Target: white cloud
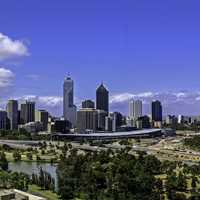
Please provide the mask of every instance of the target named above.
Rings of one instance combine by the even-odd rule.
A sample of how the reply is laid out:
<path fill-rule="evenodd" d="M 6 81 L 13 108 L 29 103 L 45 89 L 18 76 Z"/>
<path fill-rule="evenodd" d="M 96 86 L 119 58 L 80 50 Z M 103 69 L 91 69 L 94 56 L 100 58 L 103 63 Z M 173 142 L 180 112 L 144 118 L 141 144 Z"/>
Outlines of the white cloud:
<path fill-rule="evenodd" d="M 62 97 L 58 96 L 45 96 L 29 95 L 26 95 L 22 96 L 13 98 L 16 99 L 19 101 L 19 104 L 22 103 L 27 100 L 32 101 L 34 101 L 36 104 L 36 108 L 40 109 L 44 109 L 51 113 L 52 114 L 56 116 L 61 116 L 62 114 L 62 101 L 63 103 Z"/>
<path fill-rule="evenodd" d="M 113 103 L 117 103 L 127 101 L 131 99 L 136 99 L 149 98 L 153 97 L 158 93 L 153 94 L 155 93 L 149 92 L 144 92 L 142 93 L 135 94 L 129 93 L 124 93 L 113 95 L 110 97 L 110 101 L 111 105 Z"/>
<path fill-rule="evenodd" d="M 1 33 L 0 34 L 0 60 L 2 60 L 15 57 L 27 56 L 29 55 L 28 50 L 23 41 L 19 40 L 13 40 L 7 36 Z"/>
<path fill-rule="evenodd" d="M 39 97 L 38 100 L 41 104 L 45 104 L 47 106 L 53 107 L 59 105 L 61 105 L 63 101 L 63 98 L 58 96 L 42 96 L 44 97 Z"/>
<path fill-rule="evenodd" d="M 62 97 L 58 96 L 44 96 L 28 95 L 24 95 L 24 96 L 16 98 L 17 99 L 22 102 L 26 100 L 33 101 L 35 101 L 38 105 L 43 106 L 53 107 L 60 106 L 62 103 Z"/>
<path fill-rule="evenodd" d="M 148 114 L 152 111 L 150 109 L 150 105 L 153 100 L 159 100 L 161 101 L 163 106 L 164 114 L 175 114 L 196 115 L 200 115 L 200 93 L 199 91 L 195 91 L 189 92 L 190 91 L 185 91 L 183 92 L 154 92 L 134 93 L 124 93 L 113 95 L 110 98 L 111 110 L 118 110 L 123 112 L 124 113 L 128 113 L 128 102 L 131 98 L 138 99 L 142 100 L 143 101 L 145 113 Z"/>
<path fill-rule="evenodd" d="M 153 94 L 155 93 L 149 92 L 143 92 L 145 93 L 140 93 L 134 96 L 136 96 L 137 99 L 137 97 L 142 98 L 152 97 L 156 94 L 158 93 Z"/>
<path fill-rule="evenodd" d="M 174 93 L 174 95 L 178 98 L 186 97 L 187 94 L 183 92 L 178 92 L 180 93 Z"/>
<path fill-rule="evenodd" d="M 110 105 L 111 111 L 119 111 L 125 114 L 129 113 L 128 112 L 128 102 L 131 98 L 143 100 L 144 110 L 144 114 L 148 114 L 151 113 L 151 105 L 150 105 L 153 100 L 159 100 L 162 102 L 164 115 L 169 114 L 174 114 L 179 115 L 177 114 L 192 115 L 200 115 L 200 91 L 193 92 L 184 92 L 184 95 L 179 92 L 153 92 L 131 93 L 123 93 L 110 96 Z M 56 116 L 62 116 L 62 103 L 63 101 L 62 96 L 45 96 L 29 95 L 25 95 L 17 98 L 20 104 L 21 103 L 26 100 L 36 101 L 36 107 L 39 109 L 46 109 L 51 113 Z M 75 97 L 75 103 L 79 108 L 81 100 Z M 0 103 L 0 107 L 5 107 L 6 101 Z"/>
<path fill-rule="evenodd" d="M 120 94 L 112 95 L 110 98 L 110 103 L 112 104 L 113 103 L 117 103 L 127 101 L 135 97 L 135 95 L 130 93 L 124 93 Z"/>
<path fill-rule="evenodd" d="M 195 101 L 196 99 L 196 101 L 200 101 L 200 96 L 197 96 L 199 97 L 196 97 Z"/>
<path fill-rule="evenodd" d="M 8 69 L 2 68 L 0 68 L 0 89 L 5 89 L 11 86 L 12 86 L 12 81 L 13 83 L 14 76 L 13 72 Z"/>

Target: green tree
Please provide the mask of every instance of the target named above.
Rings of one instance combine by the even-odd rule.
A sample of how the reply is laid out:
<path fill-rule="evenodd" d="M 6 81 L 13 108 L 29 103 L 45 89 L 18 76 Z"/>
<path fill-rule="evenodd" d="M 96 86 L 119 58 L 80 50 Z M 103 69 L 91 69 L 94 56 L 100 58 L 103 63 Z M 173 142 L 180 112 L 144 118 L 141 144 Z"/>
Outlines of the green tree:
<path fill-rule="evenodd" d="M 181 172 L 180 172 L 177 178 L 177 190 L 180 191 L 186 191 L 187 187 L 187 179 L 185 175 Z"/>
<path fill-rule="evenodd" d="M 32 153 L 28 152 L 26 155 L 27 159 L 32 160 L 33 160 L 33 156 Z"/>
<path fill-rule="evenodd" d="M 76 150 L 70 150 L 70 155 L 62 160 L 61 161 L 58 166 L 57 172 L 58 178 L 58 192 L 62 199 L 72 199 L 76 198 L 91 200 L 100 200 L 104 199 L 115 200 L 141 200 L 139 199 L 148 200 L 160 200 L 162 189 L 161 190 L 162 185 L 154 176 L 158 173 L 153 170 L 147 170 L 147 169 L 152 161 L 159 162 L 153 157 L 149 157 L 143 153 L 142 157 L 137 158 L 129 153 L 129 149 L 124 149 L 115 153 L 111 150 L 82 154 L 78 154 Z"/>
<path fill-rule="evenodd" d="M 0 168 L 3 170 L 8 170 L 8 162 L 6 158 L 6 156 L 4 152 L 0 152 Z"/>
<path fill-rule="evenodd" d="M 194 191 L 195 191 L 197 187 L 197 183 L 199 183 L 198 178 L 196 176 L 192 176 L 192 179 L 191 186 L 193 190 Z"/>
<path fill-rule="evenodd" d="M 21 161 L 21 155 L 19 151 L 14 151 L 13 153 L 13 157 L 14 161 Z"/>

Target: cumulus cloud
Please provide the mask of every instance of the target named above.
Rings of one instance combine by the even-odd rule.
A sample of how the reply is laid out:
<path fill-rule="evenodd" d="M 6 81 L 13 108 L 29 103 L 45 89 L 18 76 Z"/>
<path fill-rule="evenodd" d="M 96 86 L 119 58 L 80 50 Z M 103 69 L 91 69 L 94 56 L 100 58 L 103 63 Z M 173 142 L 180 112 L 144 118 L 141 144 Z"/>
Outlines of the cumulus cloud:
<path fill-rule="evenodd" d="M 31 95 L 25 95 L 17 97 L 14 97 L 14 99 L 18 100 L 19 104 L 20 104 L 26 101 L 26 100 L 30 101 L 34 101 L 36 104 L 36 108 L 39 109 L 43 109 L 47 110 L 52 114 L 56 116 L 60 116 L 62 115 L 63 103 L 63 97 L 61 96 L 40 96 L 29 94 Z M 75 97 L 75 105 L 79 108 L 81 104 L 80 105 L 81 100 Z M 5 101 L 3 106 L 0 103 L 0 107 L 5 107 Z"/>
<path fill-rule="evenodd" d="M 111 111 L 119 111 L 125 114 L 129 113 L 128 112 L 128 101 L 133 98 L 134 99 L 139 99 L 143 101 L 144 109 L 144 114 L 151 114 L 151 107 L 150 105 L 153 100 L 160 100 L 163 105 L 163 111 L 164 115 L 170 114 L 174 114 L 179 115 L 177 114 L 192 115 L 200 115 L 200 92 L 176 92 L 178 93 L 170 92 L 153 92 L 147 91 L 149 92 L 135 93 L 127 93 L 115 94 L 110 96 L 110 105 Z M 48 110 L 49 112 L 58 116 L 62 116 L 62 103 L 63 101 L 62 96 L 42 96 L 30 95 L 26 95 L 19 98 L 20 101 L 31 100 L 36 102 L 38 108 Z M 81 100 L 75 97 L 75 103 L 79 108 Z"/>
<path fill-rule="evenodd" d="M 19 40 L 14 40 L 5 35 L 1 33 L 0 34 L 0 60 L 2 60 L 15 57 L 27 56 L 29 55 L 28 50 L 26 46 L 23 41 Z"/>
<path fill-rule="evenodd" d="M 163 115 L 172 114 L 179 115 L 177 114 L 190 115 L 200 115 L 200 91 L 192 92 L 183 92 L 153 92 L 131 93 L 127 93 L 115 94 L 110 96 L 110 105 L 111 111 L 119 111 L 124 114 L 128 114 L 128 101 L 133 98 L 134 99 L 139 99 L 143 101 L 143 106 L 144 114 L 151 114 L 151 102 L 154 100 L 161 100 L 163 107 Z M 62 96 L 45 96 L 29 95 L 25 95 L 17 98 L 20 104 L 26 100 L 28 100 L 36 102 L 36 107 L 39 109 L 46 109 L 52 114 L 56 116 L 62 116 L 62 106 L 63 100 Z M 75 103 L 79 108 L 80 106 L 81 99 L 75 98 Z M 0 108 L 5 107 L 6 101 L 0 103 Z"/>
<path fill-rule="evenodd" d="M 45 104 L 47 106 L 54 107 L 58 105 L 61 105 L 63 100 L 62 97 L 56 96 L 42 96 L 44 97 L 39 97 L 38 100 L 41 104 Z"/>
<path fill-rule="evenodd" d="M 200 91 L 192 92 L 185 91 L 186 92 L 148 92 L 133 94 L 135 93 L 126 93 L 116 94 L 111 96 L 110 99 L 111 110 L 119 110 L 127 115 L 128 111 L 128 101 L 133 98 L 134 99 L 139 99 L 143 101 L 144 108 L 144 112 L 145 114 L 149 114 L 151 112 L 150 108 L 151 109 L 150 105 L 153 100 L 159 100 L 162 102 L 163 106 L 164 115 L 169 114 L 174 114 L 195 115 L 200 115 Z"/>
<path fill-rule="evenodd" d="M 43 109 L 47 110 L 52 114 L 58 116 L 62 115 L 62 97 L 58 96 L 45 96 L 29 95 L 26 95 L 18 97 L 14 98 L 16 99 L 21 103 L 25 102 L 26 100 L 33 101 L 36 103 L 36 107 L 39 109 Z"/>
<path fill-rule="evenodd" d="M 14 76 L 13 72 L 8 69 L 2 68 L 0 68 L 0 88 L 6 88 L 12 85 L 12 83 Z"/>
<path fill-rule="evenodd" d="M 150 98 L 154 97 L 157 93 L 153 94 L 155 93 L 149 92 L 145 92 L 143 93 L 134 94 L 130 93 L 124 93 L 113 95 L 110 97 L 110 102 L 111 104 L 116 103 L 127 101 L 131 99 L 137 99 L 146 98 Z"/>
<path fill-rule="evenodd" d="M 34 101 L 40 105 L 51 107 L 53 107 L 60 106 L 62 103 L 62 97 L 58 96 L 43 96 L 29 95 L 25 95 L 21 97 L 18 97 L 17 99 L 22 102 L 26 100 L 33 101 Z"/>

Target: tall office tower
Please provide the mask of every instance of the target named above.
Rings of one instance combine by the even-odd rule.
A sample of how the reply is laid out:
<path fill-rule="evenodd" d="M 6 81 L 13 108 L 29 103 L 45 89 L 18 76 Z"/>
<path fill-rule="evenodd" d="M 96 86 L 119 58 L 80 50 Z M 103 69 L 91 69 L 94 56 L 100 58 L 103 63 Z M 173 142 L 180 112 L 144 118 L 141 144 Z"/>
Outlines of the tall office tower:
<path fill-rule="evenodd" d="M 178 115 L 178 123 L 180 124 L 184 122 L 184 116 L 182 115 Z"/>
<path fill-rule="evenodd" d="M 30 122 L 34 122 L 35 120 L 35 102 L 26 101 L 25 103 L 21 104 L 21 109 L 20 116 L 21 120 L 20 120 L 22 124 L 25 124 Z"/>
<path fill-rule="evenodd" d="M 134 101 L 136 100 L 131 100 L 129 103 L 129 117 L 135 119 L 136 119 L 142 116 L 142 101 L 138 100 Z"/>
<path fill-rule="evenodd" d="M 8 123 L 7 116 L 7 112 L 5 111 L 0 110 L 0 129 L 7 129 L 7 121 Z"/>
<path fill-rule="evenodd" d="M 18 126 L 21 122 L 21 116 L 20 118 L 21 114 L 21 110 L 18 110 Z"/>
<path fill-rule="evenodd" d="M 37 122 L 41 122 L 42 126 L 43 126 L 43 130 L 46 131 L 47 131 L 48 125 L 48 121 L 49 113 L 47 111 L 43 110 L 37 110 L 35 113 L 35 121 Z"/>
<path fill-rule="evenodd" d="M 151 127 L 150 122 L 150 118 L 147 116 L 141 116 L 143 117 L 139 117 L 136 122 L 136 127 L 139 129 L 146 129 Z"/>
<path fill-rule="evenodd" d="M 119 112 L 112 112 L 114 113 L 110 113 L 110 116 L 114 118 L 115 116 L 116 122 L 116 127 L 119 127 L 123 125 L 123 115 Z"/>
<path fill-rule="evenodd" d="M 112 122 L 112 118 L 110 116 L 106 116 L 105 121 L 105 131 L 107 131 L 111 132 L 113 127 Z"/>
<path fill-rule="evenodd" d="M 96 109 L 99 110 L 103 110 L 107 112 L 108 114 L 109 112 L 109 91 L 105 88 L 103 84 L 102 84 L 97 88 L 96 93 Z"/>
<path fill-rule="evenodd" d="M 66 120 L 67 120 L 71 123 L 73 127 L 76 126 L 76 106 L 74 104 L 74 84 L 73 80 L 69 77 L 66 77 L 64 81 L 63 88 L 63 115 L 65 119 Z"/>
<path fill-rule="evenodd" d="M 83 108 L 85 109 L 80 109 L 77 113 L 77 129 L 79 132 L 83 132 L 83 134 L 86 130 L 90 130 L 95 131 L 97 128 L 98 122 L 97 115 L 98 115 L 96 110 L 95 109 L 87 108 Z"/>
<path fill-rule="evenodd" d="M 97 112 L 97 122 L 98 126 L 97 124 L 97 129 L 101 131 L 105 130 L 105 119 L 107 115 L 108 117 L 108 113 L 106 111 L 102 110 L 96 110 Z"/>
<path fill-rule="evenodd" d="M 15 100 L 9 100 L 7 106 L 7 116 L 10 122 L 10 129 L 13 130 L 17 130 L 18 128 L 18 102 Z"/>
<path fill-rule="evenodd" d="M 95 103 L 91 100 L 86 100 L 82 102 L 82 108 L 95 108 Z"/>
<path fill-rule="evenodd" d="M 160 101 L 155 101 L 153 102 L 152 103 L 152 121 L 155 122 L 162 122 L 162 106 Z"/>
<path fill-rule="evenodd" d="M 113 115 L 106 116 L 105 121 L 105 129 L 106 131 L 110 131 L 115 132 L 117 127 L 116 126 L 116 114 L 111 114 Z"/>

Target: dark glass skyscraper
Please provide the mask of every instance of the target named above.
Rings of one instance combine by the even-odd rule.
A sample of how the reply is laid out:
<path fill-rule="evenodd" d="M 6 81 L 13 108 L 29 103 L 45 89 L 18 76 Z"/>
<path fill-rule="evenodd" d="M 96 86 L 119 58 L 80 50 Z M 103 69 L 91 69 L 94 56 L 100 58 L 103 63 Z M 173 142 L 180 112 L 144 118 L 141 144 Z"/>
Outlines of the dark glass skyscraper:
<path fill-rule="evenodd" d="M 82 108 L 95 108 L 95 103 L 91 100 L 86 100 L 82 102 Z"/>
<path fill-rule="evenodd" d="M 162 120 L 162 106 L 160 101 L 155 101 L 153 102 L 152 103 L 152 121 L 157 122 L 159 121 L 160 123 Z"/>
<path fill-rule="evenodd" d="M 68 120 L 71 124 L 72 122 L 73 128 L 76 124 L 76 106 L 74 104 L 74 82 L 69 76 L 65 78 L 63 86 L 63 115 L 65 119 L 66 120 Z"/>
<path fill-rule="evenodd" d="M 102 84 L 97 88 L 96 93 L 96 109 L 101 110 L 103 110 L 107 112 L 108 114 L 109 110 L 109 91 L 105 88 L 103 84 Z"/>
<path fill-rule="evenodd" d="M 21 111 L 20 116 L 21 120 L 20 120 L 22 124 L 25 124 L 30 122 L 34 122 L 35 120 L 35 102 L 26 101 L 26 103 L 21 104 Z"/>
<path fill-rule="evenodd" d="M 10 129 L 13 130 L 17 130 L 18 128 L 18 102 L 15 100 L 9 100 L 7 106 L 7 116 L 10 122 Z"/>

